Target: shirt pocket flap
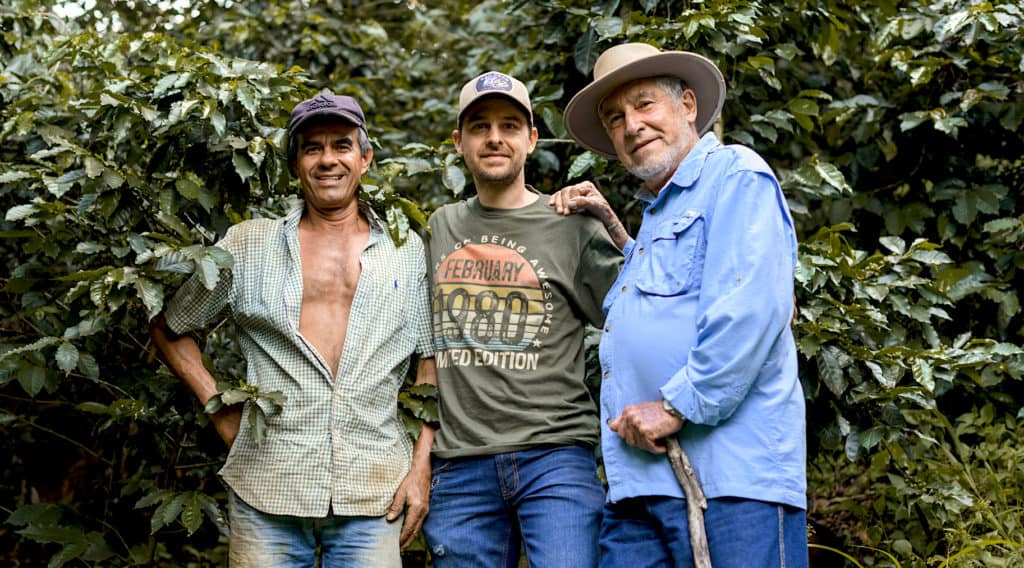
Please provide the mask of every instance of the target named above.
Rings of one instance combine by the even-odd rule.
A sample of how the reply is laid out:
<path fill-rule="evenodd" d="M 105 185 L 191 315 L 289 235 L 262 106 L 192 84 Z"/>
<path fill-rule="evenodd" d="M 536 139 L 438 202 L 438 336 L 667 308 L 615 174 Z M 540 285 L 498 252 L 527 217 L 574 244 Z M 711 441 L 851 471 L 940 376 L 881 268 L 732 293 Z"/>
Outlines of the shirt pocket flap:
<path fill-rule="evenodd" d="M 692 210 L 687 210 L 682 217 L 665 222 L 658 226 L 655 231 L 652 240 L 677 239 L 677 235 L 690 227 L 701 218 L 700 212 Z"/>
<path fill-rule="evenodd" d="M 694 287 L 700 276 L 704 249 L 703 216 L 700 211 L 687 210 L 682 216 L 662 223 L 656 227 L 652 234 L 652 241 L 640 267 L 636 284 L 639 290 L 649 294 L 661 296 L 672 296 L 685 293 Z"/>

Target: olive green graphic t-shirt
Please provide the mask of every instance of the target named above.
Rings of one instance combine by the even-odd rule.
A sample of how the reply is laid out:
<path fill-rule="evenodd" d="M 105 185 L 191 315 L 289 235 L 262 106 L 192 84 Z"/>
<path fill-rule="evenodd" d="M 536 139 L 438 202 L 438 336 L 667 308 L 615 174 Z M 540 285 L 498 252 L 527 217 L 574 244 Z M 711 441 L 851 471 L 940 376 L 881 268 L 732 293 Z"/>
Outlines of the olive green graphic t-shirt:
<path fill-rule="evenodd" d="M 433 284 L 433 311 L 441 422 L 433 453 L 442 458 L 491 454 L 519 450 L 545 444 L 594 446 L 599 436 L 596 405 L 584 383 L 584 328 L 587 323 L 599 327 L 603 324 L 602 300 L 621 267 L 622 256 L 599 221 L 589 215 L 558 216 L 541 195 L 533 204 L 513 210 L 486 208 L 475 198 L 442 207 L 431 216 L 429 250 Z"/>

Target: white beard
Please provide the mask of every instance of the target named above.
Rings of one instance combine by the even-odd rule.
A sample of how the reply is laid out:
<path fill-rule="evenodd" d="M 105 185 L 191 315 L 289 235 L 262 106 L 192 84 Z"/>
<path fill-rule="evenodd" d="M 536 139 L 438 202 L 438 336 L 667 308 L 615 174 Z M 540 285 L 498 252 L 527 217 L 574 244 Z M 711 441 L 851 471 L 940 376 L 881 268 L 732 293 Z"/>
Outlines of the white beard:
<path fill-rule="evenodd" d="M 680 148 L 671 147 L 666 149 L 662 154 L 649 160 L 644 163 L 626 166 L 626 169 L 635 176 L 645 181 L 654 178 L 662 177 L 681 162 L 682 152 Z"/>

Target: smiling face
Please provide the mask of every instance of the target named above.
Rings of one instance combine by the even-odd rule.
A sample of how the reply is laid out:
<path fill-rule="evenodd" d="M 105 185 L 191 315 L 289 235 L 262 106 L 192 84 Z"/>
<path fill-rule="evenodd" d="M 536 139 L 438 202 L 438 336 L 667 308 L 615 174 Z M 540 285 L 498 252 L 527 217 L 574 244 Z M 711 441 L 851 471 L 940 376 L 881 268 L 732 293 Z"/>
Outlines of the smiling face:
<path fill-rule="evenodd" d="M 500 188 L 511 186 L 523 177 L 526 157 L 533 151 L 538 135 L 537 129 L 530 126 L 528 118 L 517 105 L 504 97 L 483 98 L 474 104 L 465 112 L 460 129 L 451 133 L 457 150 L 462 155 L 478 189 L 482 186 L 488 188 Z"/>
<path fill-rule="evenodd" d="M 621 86 L 602 101 L 599 110 L 603 125 L 614 146 L 618 158 L 631 173 L 643 179 L 648 190 L 656 192 L 670 179 L 676 168 L 700 138 L 694 124 L 697 112 L 696 100 L 693 91 L 688 89 L 683 91 L 678 101 L 653 79 L 643 79 Z"/>
<path fill-rule="evenodd" d="M 365 154 L 360 153 L 359 138 L 360 132 L 357 126 L 339 123 L 322 123 L 309 126 L 296 135 L 298 151 L 295 161 L 291 165 L 294 172 L 300 180 L 307 205 L 318 210 L 325 211 L 357 206 L 357 195 L 361 177 L 367 170 L 372 161 L 372 148 Z"/>

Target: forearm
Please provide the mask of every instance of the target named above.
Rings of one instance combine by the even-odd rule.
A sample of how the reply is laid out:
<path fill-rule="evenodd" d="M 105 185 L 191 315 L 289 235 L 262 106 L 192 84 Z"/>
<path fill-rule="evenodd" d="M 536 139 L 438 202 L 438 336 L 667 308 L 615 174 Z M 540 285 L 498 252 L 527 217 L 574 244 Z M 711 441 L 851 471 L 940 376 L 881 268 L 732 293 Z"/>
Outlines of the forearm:
<path fill-rule="evenodd" d="M 626 243 L 628 242 L 629 236 L 623 225 L 615 213 L 610 207 L 606 206 L 596 215 L 602 222 L 608 234 L 612 241 L 620 251 L 624 250 Z"/>
<path fill-rule="evenodd" d="M 161 359 L 171 370 L 178 377 L 187 384 L 202 404 L 206 403 L 211 397 L 218 393 L 215 379 L 205 367 L 202 361 L 202 354 L 197 343 L 191 336 L 174 334 L 167 326 L 162 317 L 153 321 L 150 326 L 150 335 L 156 347 Z"/>
<path fill-rule="evenodd" d="M 620 251 L 624 250 L 629 238 L 629 236 L 621 222 L 620 222 L 616 216 L 611 222 L 611 227 L 607 223 L 605 227 L 612 241 Z"/>
<path fill-rule="evenodd" d="M 425 468 L 428 472 L 430 468 L 430 454 L 434 441 L 436 428 L 432 425 L 424 423 L 414 446 L 413 459 L 413 468 Z M 417 367 L 417 373 L 416 384 L 429 384 L 437 387 L 436 365 L 433 357 L 420 360 Z"/>

